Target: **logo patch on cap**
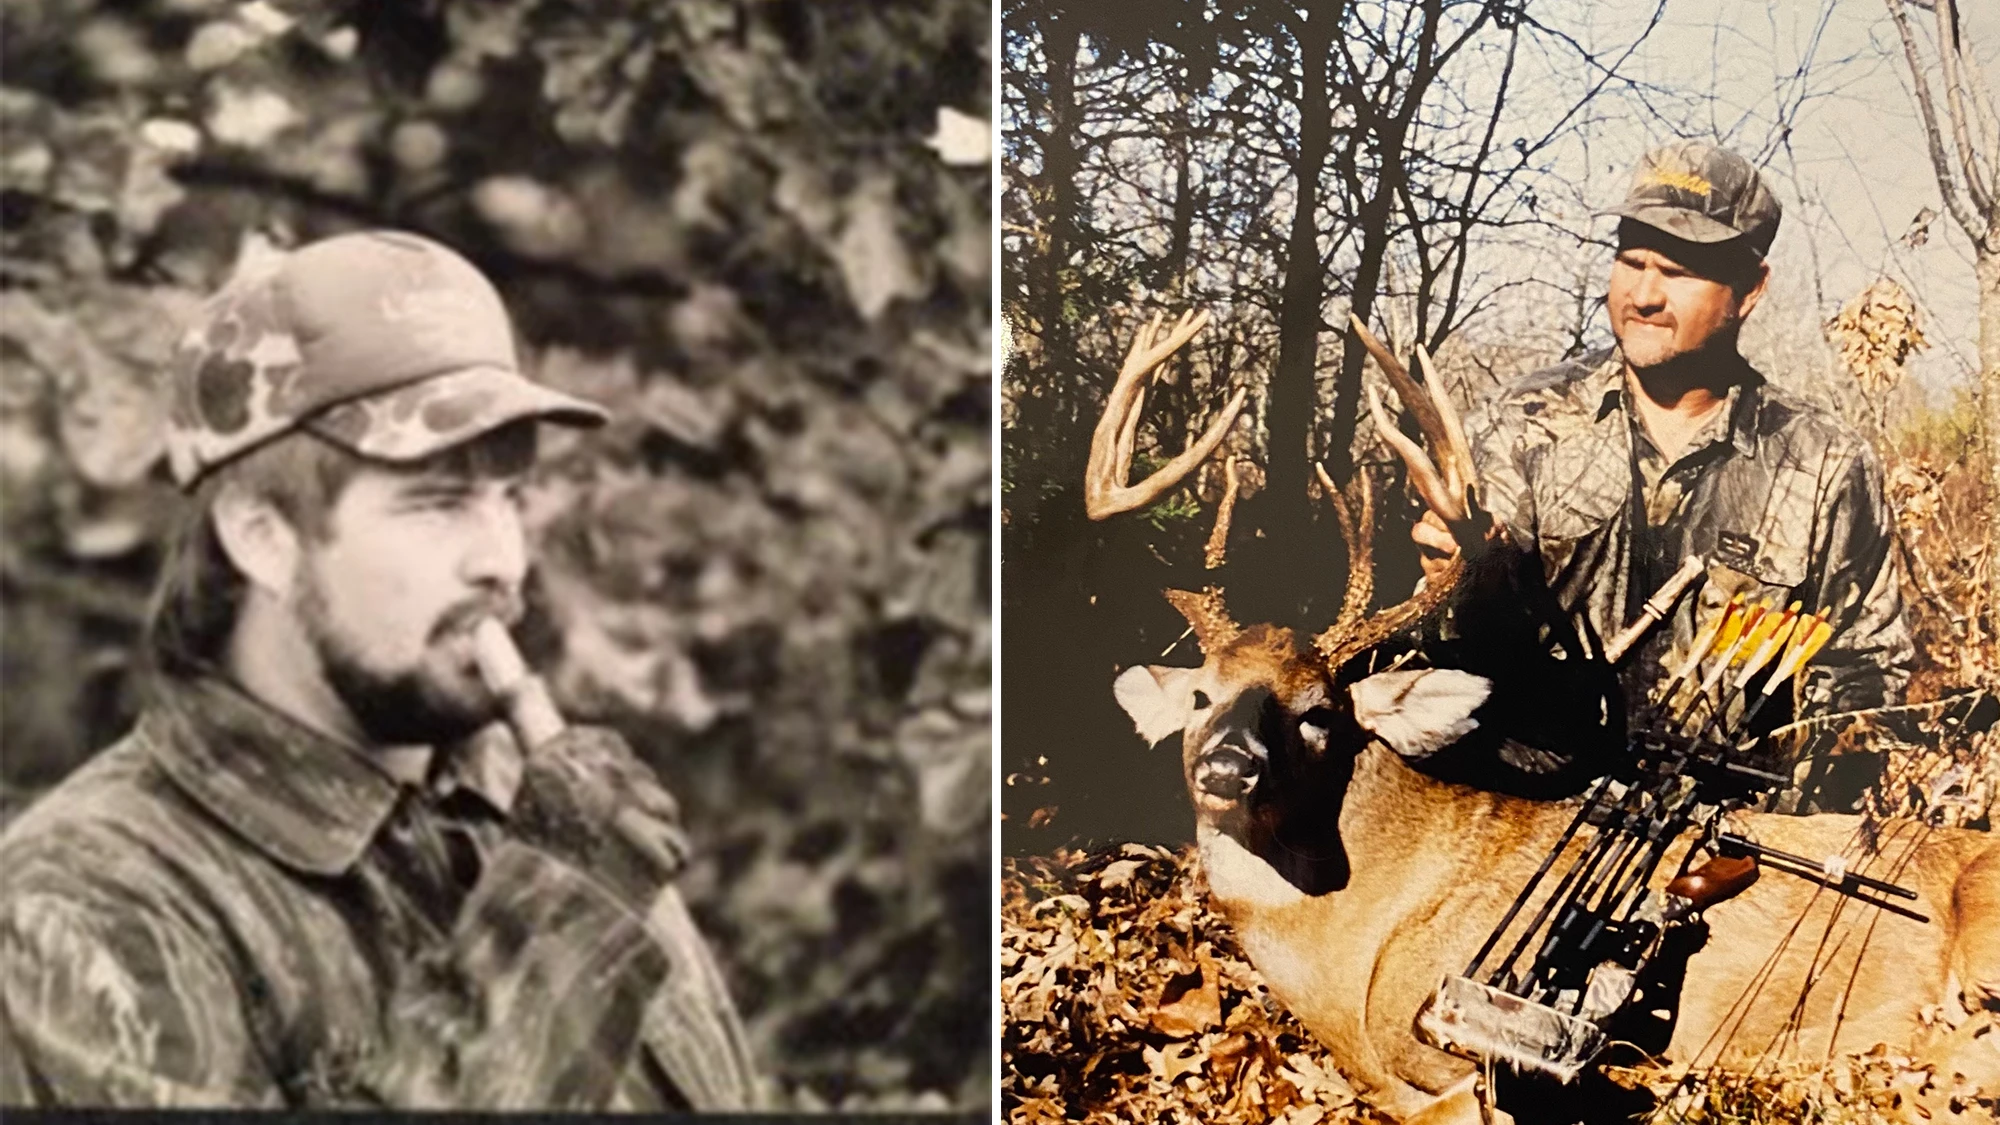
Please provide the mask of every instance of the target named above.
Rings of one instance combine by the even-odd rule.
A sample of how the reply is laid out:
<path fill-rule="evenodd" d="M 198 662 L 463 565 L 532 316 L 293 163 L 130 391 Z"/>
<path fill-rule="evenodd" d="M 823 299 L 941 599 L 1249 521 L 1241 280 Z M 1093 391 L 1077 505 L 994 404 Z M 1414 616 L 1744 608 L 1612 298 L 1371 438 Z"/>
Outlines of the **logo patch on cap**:
<path fill-rule="evenodd" d="M 1660 185 L 1685 191 L 1706 197 L 1712 192 L 1713 186 L 1710 181 L 1694 173 L 1670 168 L 1654 168 L 1645 173 L 1642 179 L 1643 183 Z"/>

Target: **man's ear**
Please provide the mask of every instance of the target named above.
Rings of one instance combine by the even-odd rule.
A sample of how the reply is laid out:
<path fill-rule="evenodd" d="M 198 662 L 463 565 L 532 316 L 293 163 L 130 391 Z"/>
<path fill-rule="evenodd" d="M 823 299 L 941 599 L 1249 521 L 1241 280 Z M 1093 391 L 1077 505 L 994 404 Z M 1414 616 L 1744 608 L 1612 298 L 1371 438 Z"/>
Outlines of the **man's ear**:
<path fill-rule="evenodd" d="M 1454 669 L 1428 669 L 1380 673 L 1350 685 L 1356 723 L 1373 733 L 1404 757 L 1422 759 L 1463 737 L 1479 726 L 1472 714 L 1488 697 L 1492 684 L 1485 678 Z"/>
<path fill-rule="evenodd" d="M 1190 714 L 1192 698 L 1189 682 L 1198 669 L 1151 666 L 1135 666 L 1125 670 L 1114 681 L 1114 696 L 1135 724 L 1138 734 L 1150 745 L 1156 745 L 1170 735 L 1183 729 Z"/>
<path fill-rule="evenodd" d="M 218 492 L 209 512 L 220 547 L 248 584 L 281 599 L 290 594 L 301 550 L 298 534 L 291 522 L 269 500 L 235 484 L 227 484 Z"/>
<path fill-rule="evenodd" d="M 1770 267 L 1768 261 L 1759 261 L 1754 281 L 1739 299 L 1739 310 L 1737 316 L 1739 322 L 1746 319 L 1761 300 L 1767 290 L 1770 276 Z"/>

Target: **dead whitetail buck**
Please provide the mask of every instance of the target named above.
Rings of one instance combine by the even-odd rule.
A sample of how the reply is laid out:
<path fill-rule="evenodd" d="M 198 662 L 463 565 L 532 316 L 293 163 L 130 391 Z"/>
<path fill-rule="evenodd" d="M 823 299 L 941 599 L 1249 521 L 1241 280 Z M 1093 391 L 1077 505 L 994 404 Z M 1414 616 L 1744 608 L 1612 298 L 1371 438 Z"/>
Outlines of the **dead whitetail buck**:
<path fill-rule="evenodd" d="M 1116 696 L 1149 744 L 1180 735 L 1183 775 L 1196 811 L 1199 849 L 1212 900 L 1276 995 L 1307 1025 L 1369 1101 L 1404 1120 L 1446 1120 L 1474 1112 L 1474 1063 L 1420 1041 L 1413 1024 L 1441 981 L 1461 972 L 1574 820 L 1578 801 L 1529 801 L 1437 781 L 1405 763 L 1468 733 L 1488 682 L 1451 669 L 1401 669 L 1342 682 L 1354 659 L 1439 609 L 1462 578 L 1465 558 L 1414 597 L 1371 614 L 1371 507 L 1365 477 L 1346 498 L 1319 472 L 1347 545 L 1348 587 L 1335 622 L 1306 639 L 1287 627 L 1234 622 L 1219 588 L 1165 595 L 1190 624 L 1204 658 L 1200 667 L 1131 667 L 1115 680 Z M 1915 900 L 1896 912 L 1864 907 L 1807 879 L 1771 876 L 1705 911 L 1709 940 L 1689 958 L 1665 1057 L 1673 1064 L 1749 1068 L 1786 1059 L 1820 1060 L 1880 1043 L 1905 1046 L 1988 1084 L 2000 1081 L 2000 1034 L 1926 1039 L 1925 1007 L 2000 1008 L 2000 846 L 1990 834 L 1891 821 L 1879 829 L 1876 872 L 1915 889 Z M 1156 319 L 1134 346 L 1093 438 L 1087 492 L 1093 518 L 1133 509 L 1162 496 L 1217 446 L 1241 402 L 1240 393 L 1196 445 L 1138 487 L 1124 487 L 1146 377 L 1206 322 L 1187 316 L 1164 336 Z M 1427 393 L 1355 322 L 1440 463 L 1374 415 L 1378 429 L 1404 459 L 1416 489 L 1449 523 L 1468 519 L 1476 473 L 1453 407 L 1433 374 Z M 1852 853 L 1859 817 L 1729 814 L 1730 831 L 1800 856 Z M 1695 842 L 1690 834 L 1666 846 L 1661 883 Z M 1675 997 L 1640 991 L 1635 1009 L 1675 1007 Z"/>

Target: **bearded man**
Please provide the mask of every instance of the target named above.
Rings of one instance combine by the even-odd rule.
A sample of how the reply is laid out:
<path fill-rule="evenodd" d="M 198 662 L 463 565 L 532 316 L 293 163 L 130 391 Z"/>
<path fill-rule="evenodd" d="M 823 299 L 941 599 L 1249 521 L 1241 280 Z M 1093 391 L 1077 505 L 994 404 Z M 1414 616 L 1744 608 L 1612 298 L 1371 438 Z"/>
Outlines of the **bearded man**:
<path fill-rule="evenodd" d="M 1691 554 L 1704 559 L 1706 580 L 1620 667 L 1627 714 L 1636 719 L 1698 631 L 1739 594 L 1750 605 L 1832 610 L 1833 637 L 1805 672 L 1793 716 L 1855 710 L 1900 702 L 1914 654 L 1891 550 L 1893 540 L 1879 460 L 1866 443 L 1839 420 L 1768 383 L 1737 351 L 1741 326 L 1766 293 L 1781 208 L 1753 166 L 1737 154 L 1699 142 L 1678 142 L 1646 154 L 1622 206 L 1606 304 L 1617 347 L 1525 376 L 1500 389 L 1466 418 L 1468 435 L 1500 550 L 1517 552 L 1576 638 L 1610 639 L 1640 617 L 1641 606 Z M 1872 755 L 1856 755 L 1808 779 L 1807 804 L 1846 810 L 1880 771 Z M 1427 577 L 1438 574 L 1459 544 L 1435 512 L 1413 527 Z M 1480 592 L 1475 580 L 1443 628 L 1458 640 L 1473 639 L 1505 608 L 1467 603 Z M 1780 705 L 1758 713 L 1762 731 L 1786 717 Z M 1740 715 L 1742 701 L 1713 701 Z"/>
<path fill-rule="evenodd" d="M 504 705 L 476 668 L 474 631 L 519 618 L 528 560 L 520 503 L 540 423 L 596 426 L 605 411 L 523 377 L 500 296 L 464 258 L 419 236 L 376 231 L 319 241 L 222 290 L 181 344 L 171 375 L 170 468 L 193 502 L 156 592 L 147 635 L 152 700 L 135 729 L 33 805 L 0 838 L 0 1102 L 17 1105 L 741 1109 L 759 1102 L 742 1028 L 713 961 L 671 886 L 685 854 L 673 800 L 615 733 L 579 726 L 523 749 L 496 722 Z"/>

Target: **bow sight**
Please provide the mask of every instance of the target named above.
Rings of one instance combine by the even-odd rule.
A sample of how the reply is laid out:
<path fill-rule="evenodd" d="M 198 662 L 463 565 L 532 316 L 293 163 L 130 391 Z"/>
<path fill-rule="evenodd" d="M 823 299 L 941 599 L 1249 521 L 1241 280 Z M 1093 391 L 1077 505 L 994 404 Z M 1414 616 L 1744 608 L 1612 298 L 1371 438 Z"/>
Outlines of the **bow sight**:
<path fill-rule="evenodd" d="M 1780 687 L 1797 676 L 1833 633 L 1827 612 L 1801 615 L 1797 602 L 1783 609 L 1747 606 L 1735 598 L 1703 629 L 1629 738 L 1627 756 L 1589 788 L 1578 811 L 1462 974 L 1447 978 L 1418 1015 L 1418 1031 L 1431 1044 L 1472 1059 L 1571 1081 L 1607 1043 L 1606 1024 L 1631 1001 L 1641 972 L 1661 949 L 1663 933 L 1755 883 L 1759 858 L 1871 904 L 1910 913 L 1860 891 L 1915 899 L 1910 891 L 1760 845 L 1719 828 L 1723 812 L 1748 806 L 1790 784 L 1790 776 L 1757 767 L 1742 748 L 1758 710 Z M 1612 662 L 1666 613 L 1702 569 L 1693 557 L 1646 605 L 1644 616 L 1606 648 Z M 1680 840 L 1691 837 L 1671 878 L 1655 890 L 1652 879 Z M 1775 668 L 1755 693 L 1751 685 L 1775 660 Z"/>

